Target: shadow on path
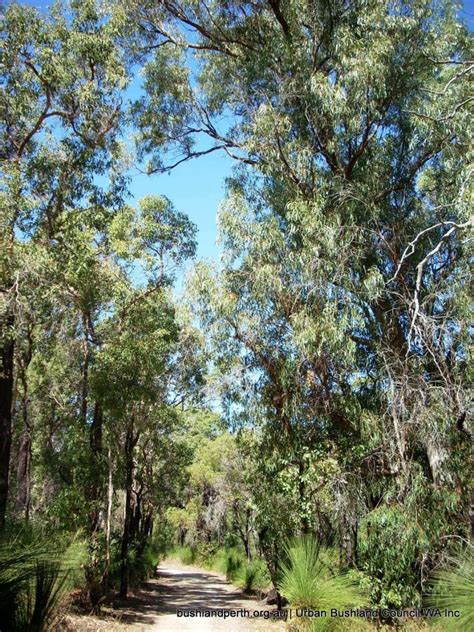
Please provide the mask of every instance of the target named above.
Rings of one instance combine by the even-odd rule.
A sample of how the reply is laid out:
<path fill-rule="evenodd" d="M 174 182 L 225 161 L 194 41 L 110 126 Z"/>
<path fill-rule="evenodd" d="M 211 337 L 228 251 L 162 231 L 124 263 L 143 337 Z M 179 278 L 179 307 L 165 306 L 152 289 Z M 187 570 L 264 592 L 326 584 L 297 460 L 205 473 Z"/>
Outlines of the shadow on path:
<path fill-rule="evenodd" d="M 211 610 L 228 609 L 237 610 L 242 608 L 257 607 L 257 602 L 250 601 L 240 590 L 236 589 L 223 578 L 217 575 L 204 572 L 192 572 L 166 568 L 158 568 L 158 581 L 149 582 L 145 585 L 145 589 L 155 594 L 158 614 L 176 614 L 176 610 Z"/>
<path fill-rule="evenodd" d="M 173 560 L 167 560 L 159 566 L 156 576 L 145 583 L 141 590 L 124 601 L 115 599 L 112 610 L 108 614 L 115 617 L 127 627 L 148 632 L 231 632 L 259 632 L 268 629 L 268 621 L 258 620 L 252 617 L 255 610 L 273 611 L 272 607 L 264 606 L 255 599 L 248 596 L 231 584 L 221 575 L 195 567 L 185 566 Z M 236 611 L 237 616 L 225 619 L 221 616 L 186 616 L 186 611 L 201 611 L 212 612 L 221 610 Z M 276 621 L 270 628 L 276 632 L 285 629 Z M 176 611 L 182 611 L 182 615 L 178 616 Z"/>

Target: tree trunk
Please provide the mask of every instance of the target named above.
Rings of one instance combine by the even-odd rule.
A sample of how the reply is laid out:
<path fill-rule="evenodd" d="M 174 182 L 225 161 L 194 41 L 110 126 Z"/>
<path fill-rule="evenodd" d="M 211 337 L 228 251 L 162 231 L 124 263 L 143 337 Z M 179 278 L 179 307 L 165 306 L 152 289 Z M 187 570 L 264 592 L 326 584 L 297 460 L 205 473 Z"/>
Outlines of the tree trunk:
<path fill-rule="evenodd" d="M 119 594 L 121 598 L 126 599 L 128 593 L 129 573 L 128 555 L 131 536 L 131 531 L 133 515 L 133 505 L 132 501 L 133 487 L 133 475 L 134 465 L 133 454 L 134 448 L 138 439 L 138 435 L 134 438 L 133 427 L 133 420 L 131 425 L 127 431 L 125 445 L 126 494 L 125 499 L 125 509 L 123 535 L 121 544 L 120 587 Z"/>
<path fill-rule="evenodd" d="M 88 389 L 89 369 L 90 353 L 88 343 L 86 339 L 83 344 L 83 349 L 84 357 L 83 355 L 82 375 L 81 394 L 80 417 L 84 426 L 87 422 L 88 402 Z"/>
<path fill-rule="evenodd" d="M 94 413 L 92 423 L 90 429 L 90 444 L 93 454 L 98 457 L 102 452 L 102 438 L 103 416 L 103 411 L 100 403 L 96 402 L 94 409 Z"/>
<path fill-rule="evenodd" d="M 301 461 L 298 466 L 299 480 L 298 488 L 299 494 L 300 505 L 304 508 L 306 507 L 305 498 L 306 491 L 304 478 L 305 470 L 305 466 Z M 303 535 L 307 535 L 310 531 L 308 518 L 305 512 L 305 509 L 303 509 L 303 514 L 301 518 L 301 530 Z"/>
<path fill-rule="evenodd" d="M 28 396 L 28 386 L 27 371 L 32 359 L 33 349 L 32 329 L 28 328 L 26 335 L 27 345 L 25 350 L 19 355 L 17 368 L 18 374 L 18 379 L 22 387 L 22 412 L 23 430 L 18 449 L 17 480 L 17 494 L 15 506 L 16 513 L 23 514 L 26 521 L 29 520 L 31 497 L 31 472 L 32 450 L 32 428 L 29 420 L 28 409 L 29 405 Z"/>
<path fill-rule="evenodd" d="M 342 563 L 349 568 L 357 568 L 357 537 L 358 527 L 357 522 L 348 518 L 343 519 L 342 532 L 342 559 Z"/>
<path fill-rule="evenodd" d="M 18 452 L 17 479 L 17 495 L 15 507 L 18 514 L 22 513 L 26 521 L 29 520 L 31 497 L 31 455 L 32 441 L 30 432 L 27 428 L 21 437 Z"/>
<path fill-rule="evenodd" d="M 89 435 L 93 466 L 93 476 L 94 480 L 91 488 L 89 498 L 90 510 L 90 529 L 92 533 L 98 530 L 102 521 L 102 511 L 99 510 L 99 503 L 103 497 L 103 484 L 100 465 L 100 458 L 102 454 L 102 439 L 103 411 L 101 405 L 95 402 L 93 418 L 90 428 L 90 435 Z"/>
<path fill-rule="evenodd" d="M 14 320 L 13 315 L 9 315 L 4 322 L 1 333 L 2 347 L 0 351 L 1 366 L 0 367 L 0 530 L 4 530 L 9 487 L 9 474 L 11 443 L 12 419 L 13 381 L 14 347 L 14 340 L 10 339 L 10 331 L 14 324 Z"/>
<path fill-rule="evenodd" d="M 251 523 L 250 519 L 251 515 L 251 510 L 247 506 L 246 511 L 245 539 L 244 544 L 245 552 L 247 561 L 250 562 L 251 558 L 250 533 L 251 535 Z"/>
<path fill-rule="evenodd" d="M 111 447 L 109 443 L 108 452 L 108 477 L 107 500 L 106 523 L 106 574 L 108 574 L 108 570 L 110 563 L 110 555 L 111 533 L 112 506 L 113 504 L 113 467 Z"/>

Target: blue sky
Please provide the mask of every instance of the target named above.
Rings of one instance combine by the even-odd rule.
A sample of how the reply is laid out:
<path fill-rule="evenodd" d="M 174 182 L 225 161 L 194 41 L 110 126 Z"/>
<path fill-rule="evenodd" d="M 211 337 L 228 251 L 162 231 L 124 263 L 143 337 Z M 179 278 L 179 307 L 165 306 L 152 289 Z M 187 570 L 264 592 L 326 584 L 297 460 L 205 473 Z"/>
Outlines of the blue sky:
<path fill-rule="evenodd" d="M 180 165 L 168 174 L 157 174 L 149 176 L 138 172 L 134 169 L 130 186 L 131 200 L 132 205 L 145 195 L 155 194 L 167 196 L 173 203 L 176 209 L 186 213 L 198 228 L 198 241 L 197 258 L 218 259 L 218 249 L 216 244 L 217 228 L 217 212 L 219 203 L 224 197 L 225 178 L 230 174 L 233 162 L 224 152 L 215 152 L 197 159 L 189 161 Z M 43 10 L 52 4 L 51 0 L 32 0 L 24 2 L 20 4 L 27 4 Z M 134 81 L 128 92 L 129 98 L 138 98 L 140 91 L 136 86 L 138 82 Z M 181 286 L 181 274 L 178 279 L 178 286 Z"/>
<path fill-rule="evenodd" d="M 216 218 L 219 202 L 224 198 L 224 180 L 230 173 L 233 162 L 224 152 L 215 152 L 197 159 L 189 161 L 180 165 L 168 174 L 158 174 L 151 176 L 141 174 L 133 175 L 130 187 L 132 202 L 150 194 L 166 195 L 178 210 L 185 212 L 198 227 L 198 258 L 217 259 L 219 252 L 216 244 L 217 228 Z M 472 30 L 474 26 L 474 0 L 464 0 L 463 7 L 461 14 Z M 23 3 L 43 9 L 52 4 L 51 0 L 31 0 Z M 134 86 L 129 92 L 130 96 L 137 97 L 140 91 Z"/>

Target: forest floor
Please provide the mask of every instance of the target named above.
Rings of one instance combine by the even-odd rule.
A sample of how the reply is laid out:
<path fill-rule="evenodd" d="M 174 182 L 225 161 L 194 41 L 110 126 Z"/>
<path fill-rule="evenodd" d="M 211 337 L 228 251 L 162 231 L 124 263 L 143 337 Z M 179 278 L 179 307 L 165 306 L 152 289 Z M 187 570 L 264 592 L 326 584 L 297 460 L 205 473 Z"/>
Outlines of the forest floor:
<path fill-rule="evenodd" d="M 78 632 L 114 631 L 130 630 L 148 632 L 281 632 L 287 628 L 282 621 L 263 618 L 263 614 L 257 617 L 251 615 L 256 611 L 275 612 L 274 607 L 263 605 L 256 599 L 247 595 L 230 583 L 220 574 L 197 567 L 184 565 L 173 559 L 164 561 L 159 565 L 156 578 L 151 579 L 145 583 L 142 589 L 134 594 L 125 602 L 116 601 L 103 609 L 102 617 L 68 615 L 67 626 L 60 629 Z M 228 617 L 224 621 L 223 617 L 178 617 L 176 612 L 185 610 L 218 611 L 222 609 L 229 611 L 249 611 L 251 616 Z"/>

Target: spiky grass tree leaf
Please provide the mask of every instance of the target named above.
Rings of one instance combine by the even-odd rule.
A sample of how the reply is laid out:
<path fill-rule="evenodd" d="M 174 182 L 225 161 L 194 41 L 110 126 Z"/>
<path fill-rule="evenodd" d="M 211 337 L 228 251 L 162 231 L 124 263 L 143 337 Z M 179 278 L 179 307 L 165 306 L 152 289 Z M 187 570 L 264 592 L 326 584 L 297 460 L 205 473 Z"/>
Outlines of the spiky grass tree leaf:
<path fill-rule="evenodd" d="M 300 622 L 307 629 L 316 632 L 347 629 L 347 618 L 331 618 L 329 614 L 331 609 L 343 610 L 360 607 L 364 604 L 366 597 L 353 579 L 346 574 L 340 574 L 334 573 L 334 567 L 330 567 L 324 563 L 323 558 L 331 559 L 321 548 L 319 544 L 314 538 L 307 537 L 294 540 L 286 546 L 287 561 L 282 568 L 282 579 L 278 588 L 283 596 L 287 598 L 293 608 L 302 609 L 323 610 L 329 613 L 327 617 L 317 618 Z M 364 629 L 366 623 L 351 617 L 350 621 L 351 629 L 355 630 Z"/>
<path fill-rule="evenodd" d="M 52 546 L 37 541 L 25 547 L 19 542 L 0 543 L 0 618 L 2 629 L 18 632 L 42 632 L 51 628 L 56 619 L 58 608 L 67 589 L 70 575 L 70 560 L 64 560 L 60 549 L 52 550 Z"/>
<path fill-rule="evenodd" d="M 474 630 L 474 547 L 469 547 L 464 558 L 453 560 L 451 569 L 436 573 L 433 592 L 428 601 L 430 605 L 440 609 L 443 615 L 446 610 L 459 611 L 460 617 L 443 616 L 442 620 L 437 625 L 438 629 L 448 632 L 463 632 L 469 630 Z"/>
<path fill-rule="evenodd" d="M 320 581 L 323 568 L 319 558 L 320 550 L 319 544 L 313 538 L 304 538 L 295 540 L 286 547 L 286 551 L 288 559 L 287 563 L 282 566 L 282 578 L 280 586 L 280 591 L 294 607 L 303 608 L 307 608 L 316 607 L 319 595 L 318 588 Z"/>

